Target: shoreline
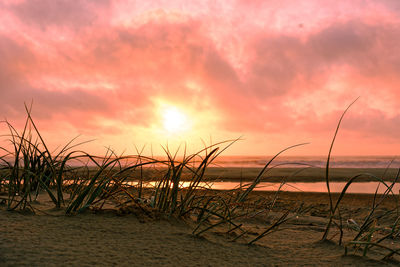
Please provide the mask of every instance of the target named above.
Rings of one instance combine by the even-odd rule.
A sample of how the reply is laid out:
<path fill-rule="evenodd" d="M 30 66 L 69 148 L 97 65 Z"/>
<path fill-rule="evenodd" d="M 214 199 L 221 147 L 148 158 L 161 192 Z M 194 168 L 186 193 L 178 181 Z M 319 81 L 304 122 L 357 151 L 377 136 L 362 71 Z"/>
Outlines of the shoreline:
<path fill-rule="evenodd" d="M 270 168 L 263 174 L 262 182 L 275 182 L 279 183 L 283 181 L 290 183 L 291 182 L 325 182 L 325 168 Z M 384 180 L 385 181 L 393 181 L 398 173 L 399 169 L 393 168 L 386 169 L 384 168 L 329 168 L 329 179 L 333 182 L 346 182 L 355 175 L 368 174 L 356 180 L 356 182 L 365 182 L 378 181 L 371 176 L 375 176 Z M 262 169 L 257 167 L 218 167 L 208 166 L 202 181 L 236 181 L 251 182 L 256 178 Z M 145 181 L 157 180 L 161 176 L 165 174 L 166 168 L 157 168 L 145 167 L 147 168 L 137 169 L 129 172 L 127 181 L 137 180 L 141 178 Z M 193 176 L 193 173 L 186 169 L 182 172 L 182 181 L 190 180 Z M 96 168 L 90 166 L 89 171 L 93 174 L 96 170 Z"/>
<path fill-rule="evenodd" d="M 263 176 L 263 181 L 268 182 L 282 182 L 283 179 L 287 182 L 321 182 L 325 181 L 325 168 L 309 168 L 305 169 L 299 168 L 274 168 L 268 170 Z M 388 181 L 393 181 L 397 174 L 398 169 L 392 168 L 388 169 L 378 168 L 329 168 L 329 178 L 331 182 L 335 181 L 340 182 L 347 181 L 352 177 L 359 174 L 370 174 L 381 178 L 384 174 L 383 180 Z M 219 178 L 227 181 L 232 180 L 238 181 L 236 180 L 250 181 L 254 180 L 262 169 L 253 167 L 241 168 L 236 167 L 232 168 L 210 167 L 206 172 L 206 177 L 210 179 L 217 179 Z M 374 178 L 366 176 L 367 177 L 362 177 L 357 181 L 362 182 L 377 181 Z"/>

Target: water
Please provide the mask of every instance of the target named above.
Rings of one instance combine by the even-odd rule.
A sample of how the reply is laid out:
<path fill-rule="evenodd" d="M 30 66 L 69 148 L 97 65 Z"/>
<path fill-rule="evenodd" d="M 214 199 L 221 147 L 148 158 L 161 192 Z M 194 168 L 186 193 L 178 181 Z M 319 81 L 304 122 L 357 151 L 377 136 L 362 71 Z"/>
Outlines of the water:
<path fill-rule="evenodd" d="M 316 182 L 310 183 L 298 182 L 294 182 L 282 186 L 281 189 L 283 191 L 296 192 L 320 192 L 327 193 L 326 182 Z M 354 183 L 348 188 L 347 193 L 355 193 L 374 194 L 378 185 L 378 182 L 357 182 L 359 183 Z M 212 189 L 228 190 L 240 187 L 239 183 L 233 182 L 218 182 L 211 185 Z M 273 183 L 261 182 L 254 191 L 275 191 L 279 189 L 280 185 L 279 183 Z M 341 193 L 346 183 L 344 182 L 330 182 L 330 188 L 331 192 L 336 193 Z M 386 187 L 381 184 L 378 190 L 378 193 L 385 193 Z M 392 190 L 394 193 L 399 192 L 400 186 L 399 184 L 396 184 Z"/>
<path fill-rule="evenodd" d="M 393 156 L 335 156 L 331 158 L 330 168 L 387 168 L 394 158 Z M 242 168 L 251 167 L 262 168 L 273 156 L 219 156 L 214 162 L 214 166 L 229 168 L 230 167 Z M 274 160 L 272 165 L 287 164 L 279 167 L 300 167 L 294 163 L 308 164 L 317 167 L 324 168 L 326 164 L 326 156 L 281 156 Z M 326 186 L 325 182 L 292 182 L 281 187 L 281 191 L 300 192 L 327 192 Z M 349 193 L 355 193 L 374 194 L 378 185 L 378 182 L 356 182 L 351 185 L 347 191 Z M 232 190 L 240 187 L 240 182 L 226 182 L 221 181 L 210 183 L 200 183 L 201 187 L 219 190 Z M 278 183 L 261 182 L 254 191 L 274 191 L 278 189 L 281 184 Z M 342 191 L 345 185 L 345 182 L 330 182 L 331 192 L 337 193 Z M 400 161 L 396 160 L 389 166 L 392 168 L 400 168 Z M 398 193 L 400 189 L 400 185 L 396 184 L 393 189 L 393 192 Z M 378 193 L 383 193 L 385 190 L 385 186 L 381 184 Z M 146 185 L 150 187 L 155 187 L 155 182 L 151 182 Z M 181 187 L 188 187 L 188 182 L 182 182 Z M 128 182 L 129 185 L 137 185 L 137 181 Z"/>
<path fill-rule="evenodd" d="M 333 156 L 330 163 L 330 167 L 335 168 L 386 168 L 394 158 L 394 156 Z M 222 167 L 262 167 L 273 157 L 271 156 L 221 156 L 215 160 L 215 164 Z M 293 163 L 308 164 L 317 167 L 325 167 L 327 158 L 324 156 L 281 156 L 273 161 L 273 165 L 286 163 L 282 167 L 299 167 Z M 400 168 L 400 161 L 396 160 L 391 165 L 392 168 Z"/>
<path fill-rule="evenodd" d="M 301 182 L 294 182 L 281 186 L 281 183 L 260 182 L 254 191 L 276 191 L 280 188 L 281 191 L 296 192 L 314 192 L 327 193 L 326 182 L 315 182 L 311 183 Z M 383 194 L 387 188 L 386 186 L 377 182 L 358 182 L 350 185 L 347 190 L 346 193 L 365 194 L 374 194 L 379 183 L 378 193 Z M 222 182 L 215 182 L 209 183 L 201 182 L 198 186 L 202 188 L 217 190 L 231 190 L 240 188 L 240 182 Z M 346 183 L 344 182 L 330 182 L 330 189 L 332 193 L 341 193 Z M 143 185 L 144 187 L 153 188 L 157 186 L 157 182 L 150 182 Z M 392 190 L 394 193 L 398 193 L 400 189 L 400 184 L 395 184 Z M 180 188 L 186 188 L 189 186 L 190 182 L 180 182 Z M 128 185 L 135 186 L 139 185 L 137 181 L 133 181 L 125 183 Z M 242 183 L 242 188 L 246 189 L 246 184 Z"/>
<path fill-rule="evenodd" d="M 395 157 L 393 156 L 332 156 L 330 164 L 330 168 L 386 168 Z M 244 167 L 242 168 L 251 167 L 262 168 L 274 156 L 227 156 L 219 155 L 213 162 L 211 166 L 224 167 Z M 272 165 L 276 165 L 285 164 L 278 167 L 284 168 L 293 167 L 299 167 L 296 163 L 311 165 L 310 166 L 324 168 L 326 165 L 327 156 L 280 156 L 273 161 Z M 400 168 L 400 160 L 394 160 L 390 167 L 393 168 Z M 71 161 L 68 163 L 73 166 L 82 166 L 82 161 Z M 122 163 L 127 164 L 132 164 L 137 161 L 127 160 L 122 160 Z M 89 161 L 87 166 L 96 166 L 93 162 Z M 168 160 L 164 157 L 156 157 L 160 160 Z M 200 164 L 200 158 L 195 160 Z M 176 160 L 180 160 L 179 156 Z M 160 166 L 164 166 L 161 163 Z"/>

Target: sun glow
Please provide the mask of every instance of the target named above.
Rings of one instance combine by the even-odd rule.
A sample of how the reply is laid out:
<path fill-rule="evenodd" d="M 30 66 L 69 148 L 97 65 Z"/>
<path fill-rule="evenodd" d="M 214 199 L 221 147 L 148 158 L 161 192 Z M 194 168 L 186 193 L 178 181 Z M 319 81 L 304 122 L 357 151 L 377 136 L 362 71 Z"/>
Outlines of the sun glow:
<path fill-rule="evenodd" d="M 189 124 L 187 116 L 181 111 L 175 107 L 168 107 L 163 110 L 163 126 L 165 130 L 169 133 L 178 133 L 186 131 L 188 128 L 188 124 Z"/>

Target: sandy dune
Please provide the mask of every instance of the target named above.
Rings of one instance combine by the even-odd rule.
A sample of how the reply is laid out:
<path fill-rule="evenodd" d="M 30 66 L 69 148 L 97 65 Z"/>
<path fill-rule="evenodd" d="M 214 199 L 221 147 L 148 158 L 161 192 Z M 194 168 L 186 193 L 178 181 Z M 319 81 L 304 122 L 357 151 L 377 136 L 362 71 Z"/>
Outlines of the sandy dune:
<path fill-rule="evenodd" d="M 115 211 L 107 211 L 97 214 L 90 212 L 74 216 L 61 215 L 62 211 L 46 210 L 46 214 L 39 212 L 35 215 L 6 211 L 3 205 L 0 211 L 0 266 L 150 266 L 154 265 L 187 266 L 283 266 L 291 265 L 304 266 L 316 265 L 339 266 L 349 265 L 368 266 L 396 265 L 394 263 L 384 262 L 371 259 L 378 259 L 385 255 L 378 251 L 371 252 L 368 259 L 358 256 L 343 256 L 344 248 L 331 242 L 319 243 L 326 219 L 322 216 L 303 215 L 282 226 L 281 230 L 269 235 L 255 245 L 249 246 L 244 244 L 267 226 L 270 218 L 264 216 L 244 220 L 249 230 L 249 236 L 232 243 L 233 235 L 226 234 L 226 228 L 220 228 L 201 237 L 195 237 L 191 234 L 194 224 L 189 220 L 166 219 L 146 220 L 132 214 L 122 216 L 118 216 Z M 322 194 L 308 194 L 306 201 L 315 204 L 321 200 Z M 298 194 L 285 194 L 286 204 L 297 199 Z M 40 199 L 36 206 L 44 210 L 50 200 Z M 363 198 L 358 198 L 360 204 Z"/>

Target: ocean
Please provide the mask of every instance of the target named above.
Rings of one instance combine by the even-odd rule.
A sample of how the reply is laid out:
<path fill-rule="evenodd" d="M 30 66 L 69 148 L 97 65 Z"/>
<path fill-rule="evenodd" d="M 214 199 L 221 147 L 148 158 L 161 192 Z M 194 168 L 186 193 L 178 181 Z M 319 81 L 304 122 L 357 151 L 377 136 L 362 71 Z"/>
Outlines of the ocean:
<path fill-rule="evenodd" d="M 400 160 L 398 160 L 393 156 L 331 156 L 330 168 L 387 168 L 390 164 L 390 168 L 400 168 Z M 214 162 L 213 166 L 228 167 L 262 167 L 274 156 L 219 156 Z M 280 156 L 273 161 L 273 165 L 281 165 L 277 167 L 302 167 L 298 164 L 306 164 L 315 167 L 326 167 L 327 156 Z"/>
<path fill-rule="evenodd" d="M 331 156 L 330 168 L 387 168 L 388 166 L 391 168 L 400 168 L 400 157 L 398 160 L 393 156 Z M 223 167 L 227 168 L 232 167 L 244 168 L 251 167 L 262 168 L 274 156 L 226 156 L 220 155 L 215 159 L 210 167 Z M 304 165 L 308 165 L 312 167 L 316 167 L 325 168 L 327 156 L 279 156 L 273 161 L 271 166 L 277 166 L 279 168 L 287 168 L 304 167 Z M 87 163 L 90 166 L 96 166 L 93 162 L 84 160 L 84 162 L 71 160 L 69 162 L 69 166 L 81 166 Z M 135 163 L 135 161 L 129 160 L 122 160 L 123 163 L 130 164 Z M 159 160 L 168 160 L 165 156 L 161 157 L 155 157 Z M 9 158 L 8 161 L 13 162 L 14 158 Z M 196 162 L 200 163 L 200 159 L 196 157 Z M 178 162 L 181 158 L 177 157 Z"/>

